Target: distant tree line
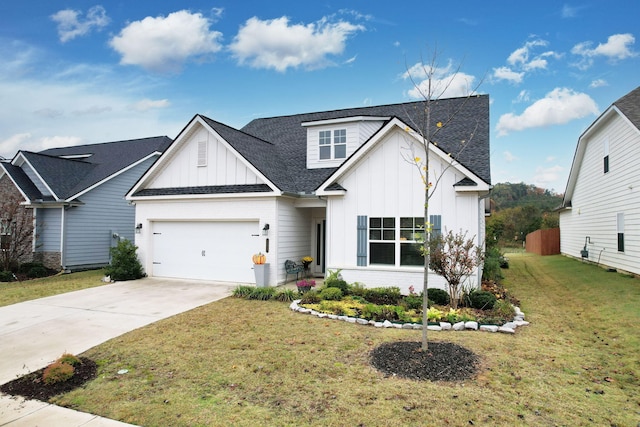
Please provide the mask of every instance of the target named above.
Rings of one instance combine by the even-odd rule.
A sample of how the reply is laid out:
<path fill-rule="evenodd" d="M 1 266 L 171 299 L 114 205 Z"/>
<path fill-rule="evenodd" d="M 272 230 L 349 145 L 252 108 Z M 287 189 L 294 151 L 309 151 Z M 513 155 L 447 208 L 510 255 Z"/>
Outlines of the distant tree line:
<path fill-rule="evenodd" d="M 505 247 L 521 246 L 527 234 L 540 229 L 555 228 L 559 226 L 558 214 L 555 210 L 562 203 L 562 195 L 526 183 L 498 183 L 494 187 L 491 194 L 491 214 L 486 223 L 486 237 L 488 246 L 495 245 Z"/>

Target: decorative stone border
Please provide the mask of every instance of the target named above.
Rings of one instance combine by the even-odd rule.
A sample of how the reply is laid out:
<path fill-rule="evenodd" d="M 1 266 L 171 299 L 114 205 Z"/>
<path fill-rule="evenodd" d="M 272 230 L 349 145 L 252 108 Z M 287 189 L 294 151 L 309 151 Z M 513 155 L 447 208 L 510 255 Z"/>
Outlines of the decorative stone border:
<path fill-rule="evenodd" d="M 428 325 L 427 330 L 436 331 L 452 330 L 456 331 L 469 330 L 478 330 L 488 332 L 498 332 L 514 334 L 517 327 L 529 325 L 531 323 L 525 320 L 525 315 L 518 306 L 514 306 L 515 314 L 513 321 L 508 322 L 501 326 L 493 325 L 479 325 L 477 321 L 458 322 L 454 324 L 447 322 L 439 322 L 439 325 Z M 314 310 L 302 307 L 298 305 L 301 300 L 295 300 L 290 305 L 290 309 L 299 313 L 308 314 L 322 318 L 327 318 L 333 320 L 339 320 L 362 325 L 370 325 L 379 328 L 385 328 L 408 329 L 422 330 L 423 325 L 414 323 L 393 323 L 387 320 L 383 322 L 369 321 L 365 319 L 346 316 L 341 316 L 333 314 L 321 313 Z"/>

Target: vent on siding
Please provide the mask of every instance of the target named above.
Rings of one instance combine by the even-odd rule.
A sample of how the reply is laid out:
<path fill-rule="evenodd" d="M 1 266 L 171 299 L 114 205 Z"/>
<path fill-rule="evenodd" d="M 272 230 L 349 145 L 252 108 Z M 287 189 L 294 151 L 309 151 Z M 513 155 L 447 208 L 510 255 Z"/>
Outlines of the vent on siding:
<path fill-rule="evenodd" d="M 198 144 L 198 152 L 197 165 L 198 167 L 202 167 L 207 166 L 207 141 L 199 141 Z"/>

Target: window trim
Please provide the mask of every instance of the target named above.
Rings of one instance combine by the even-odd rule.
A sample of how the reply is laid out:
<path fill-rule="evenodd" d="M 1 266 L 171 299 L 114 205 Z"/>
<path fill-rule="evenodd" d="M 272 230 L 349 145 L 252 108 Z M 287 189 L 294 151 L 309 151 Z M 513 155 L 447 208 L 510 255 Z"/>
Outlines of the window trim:
<path fill-rule="evenodd" d="M 344 160 L 347 156 L 347 128 L 338 128 L 336 129 L 324 129 L 318 131 L 318 160 L 323 161 Z M 337 149 L 344 149 L 344 156 L 337 157 L 336 155 Z M 326 152 L 328 148 L 328 158 Z M 325 153 L 323 156 L 323 150 Z"/>
<path fill-rule="evenodd" d="M 423 217 L 404 216 L 390 217 L 379 217 L 369 217 L 366 223 L 367 227 L 366 238 L 366 247 L 368 251 L 366 266 L 385 266 L 397 268 L 412 268 L 424 266 L 424 260 L 419 263 L 406 263 L 408 253 L 403 250 L 410 246 L 420 245 L 423 244 L 419 234 L 427 235 L 424 231 L 425 227 Z M 388 252 L 388 246 L 393 244 L 393 263 L 377 262 L 372 262 L 372 258 L 376 256 L 376 247 L 382 248 L 386 247 Z M 411 227 L 403 226 L 407 220 L 411 220 Z M 406 232 L 411 230 L 412 238 L 407 238 Z M 393 227 L 389 226 L 393 219 Z M 422 234 L 417 230 L 423 230 Z"/>

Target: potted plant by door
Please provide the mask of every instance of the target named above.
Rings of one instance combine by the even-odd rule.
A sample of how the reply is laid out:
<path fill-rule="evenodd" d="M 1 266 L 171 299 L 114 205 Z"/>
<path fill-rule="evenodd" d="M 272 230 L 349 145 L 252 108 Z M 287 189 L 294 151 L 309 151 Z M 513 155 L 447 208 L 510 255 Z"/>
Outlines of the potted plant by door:
<path fill-rule="evenodd" d="M 254 265 L 254 270 L 256 281 L 256 287 L 264 287 L 268 286 L 269 280 L 269 265 L 266 261 L 266 256 L 260 252 L 252 256 L 252 260 Z"/>

